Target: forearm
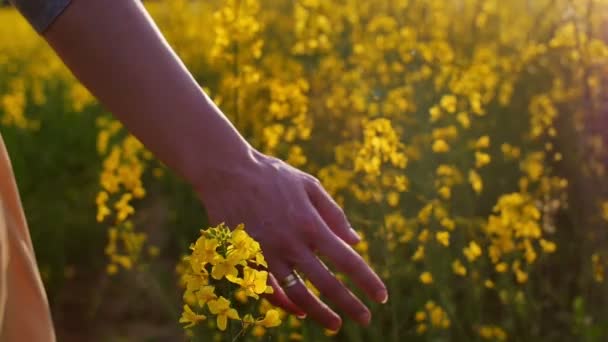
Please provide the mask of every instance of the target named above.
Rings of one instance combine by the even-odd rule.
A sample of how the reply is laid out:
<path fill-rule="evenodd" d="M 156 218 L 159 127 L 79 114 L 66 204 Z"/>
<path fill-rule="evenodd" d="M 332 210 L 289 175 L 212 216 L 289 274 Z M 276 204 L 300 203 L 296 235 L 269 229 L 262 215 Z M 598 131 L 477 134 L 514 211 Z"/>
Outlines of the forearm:
<path fill-rule="evenodd" d="M 45 38 L 79 80 L 149 149 L 161 160 L 197 187 L 204 187 L 202 179 L 212 182 L 222 181 L 222 176 L 253 161 L 253 150 L 214 104 L 204 93 L 162 36 L 141 4 L 133 0 L 75 0 L 44 34 Z"/>

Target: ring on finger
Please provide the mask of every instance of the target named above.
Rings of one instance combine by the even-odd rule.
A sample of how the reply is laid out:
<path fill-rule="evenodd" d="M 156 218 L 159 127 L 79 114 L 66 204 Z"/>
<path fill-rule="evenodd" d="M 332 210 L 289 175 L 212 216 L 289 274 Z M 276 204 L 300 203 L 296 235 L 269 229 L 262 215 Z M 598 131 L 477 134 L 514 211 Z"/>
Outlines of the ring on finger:
<path fill-rule="evenodd" d="M 284 278 L 283 279 L 280 284 L 282 288 L 288 288 L 300 283 L 301 279 L 301 277 L 294 271 L 291 272 L 291 273 Z"/>

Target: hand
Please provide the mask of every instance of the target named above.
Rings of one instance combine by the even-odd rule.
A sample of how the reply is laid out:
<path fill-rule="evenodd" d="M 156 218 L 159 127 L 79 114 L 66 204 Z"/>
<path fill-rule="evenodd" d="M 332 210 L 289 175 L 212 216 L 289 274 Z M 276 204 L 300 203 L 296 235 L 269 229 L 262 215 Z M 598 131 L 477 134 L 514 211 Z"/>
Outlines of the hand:
<path fill-rule="evenodd" d="M 251 160 L 236 169 L 226 170 L 223 175 L 214 175 L 213 182 L 200 185 L 199 194 L 206 208 L 212 225 L 223 222 L 233 227 L 242 222 L 249 234 L 259 242 L 268 263 L 270 272 L 275 278 L 270 280 L 276 290 L 270 301 L 298 315 L 307 314 L 328 329 L 338 330 L 342 323 L 340 316 L 307 289 L 302 280 L 282 290 L 277 281 L 281 281 L 291 274 L 294 269 L 306 276 L 323 295 L 350 317 L 361 324 L 367 325 L 372 317 L 369 309 L 341 282 L 335 277 L 317 256 L 315 252 L 326 257 L 338 270 L 348 276 L 370 297 L 379 302 L 385 302 L 388 298 L 386 287 L 377 275 L 349 245 L 359 242 L 360 238 L 351 227 L 341 209 L 326 192 L 317 179 L 277 159 L 253 152 Z"/>

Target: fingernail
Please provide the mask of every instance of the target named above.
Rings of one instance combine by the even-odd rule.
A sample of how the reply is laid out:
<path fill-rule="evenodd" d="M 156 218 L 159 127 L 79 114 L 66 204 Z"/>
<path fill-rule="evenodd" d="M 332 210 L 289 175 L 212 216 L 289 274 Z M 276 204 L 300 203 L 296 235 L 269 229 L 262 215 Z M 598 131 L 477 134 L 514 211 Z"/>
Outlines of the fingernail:
<path fill-rule="evenodd" d="M 379 302 L 383 304 L 387 303 L 388 299 L 388 293 L 385 289 L 378 292 L 377 293 L 376 298 Z"/>
<path fill-rule="evenodd" d="M 340 329 L 342 325 L 342 321 L 341 320 L 337 320 L 339 321 L 335 322 L 334 327 L 328 329 L 331 330 L 333 332 L 337 333 Z"/>
<path fill-rule="evenodd" d="M 305 314 L 300 314 L 296 315 L 297 318 L 301 320 L 305 319 L 307 316 L 307 314 L 303 313 Z"/>
<path fill-rule="evenodd" d="M 350 228 L 349 232 L 351 236 L 356 242 L 360 242 L 361 240 L 361 238 L 359 234 L 352 228 Z"/>
<path fill-rule="evenodd" d="M 359 317 L 360 321 L 365 325 L 367 325 L 370 323 L 371 319 L 371 314 L 370 312 L 366 310 L 367 311 L 362 312 Z"/>

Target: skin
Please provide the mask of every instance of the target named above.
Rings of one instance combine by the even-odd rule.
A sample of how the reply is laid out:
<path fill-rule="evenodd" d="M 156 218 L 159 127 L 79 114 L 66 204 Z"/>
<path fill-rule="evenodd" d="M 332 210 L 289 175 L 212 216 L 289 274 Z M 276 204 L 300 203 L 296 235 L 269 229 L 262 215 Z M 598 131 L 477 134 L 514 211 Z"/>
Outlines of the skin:
<path fill-rule="evenodd" d="M 300 282 L 282 290 L 276 279 L 283 279 L 295 269 L 308 277 L 324 296 L 345 314 L 362 325 L 369 324 L 371 312 L 354 294 L 333 275 L 316 255 L 323 255 L 338 270 L 351 278 L 364 293 L 376 302 L 386 302 L 388 294 L 384 283 L 350 246 L 360 241 L 343 212 L 314 177 L 279 160 L 258 152 L 246 141 L 203 91 L 171 48 L 141 4 L 133 0 L 73 0 L 69 6 L 42 35 L 74 74 L 149 150 L 192 185 L 206 208 L 213 224 L 224 222 L 231 226 L 244 222 L 247 230 L 261 245 L 269 265 L 275 294 L 269 298 L 274 304 L 300 316 L 308 315 L 328 329 L 339 330 L 343 320 L 335 311 L 314 295 Z"/>

